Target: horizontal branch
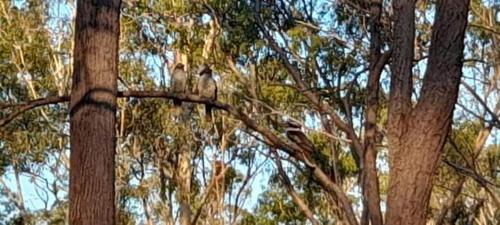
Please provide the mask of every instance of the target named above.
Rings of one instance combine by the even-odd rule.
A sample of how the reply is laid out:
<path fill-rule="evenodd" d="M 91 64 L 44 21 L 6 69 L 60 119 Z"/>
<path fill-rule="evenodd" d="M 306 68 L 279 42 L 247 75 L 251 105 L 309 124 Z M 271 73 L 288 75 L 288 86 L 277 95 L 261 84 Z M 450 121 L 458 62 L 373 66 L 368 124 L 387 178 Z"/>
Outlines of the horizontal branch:
<path fill-rule="evenodd" d="M 195 94 L 177 94 L 167 91 L 126 91 L 122 92 L 118 92 L 117 97 L 122 98 L 126 97 L 143 98 L 164 98 L 174 100 L 179 100 L 184 102 L 188 102 L 202 104 L 207 104 L 219 109 L 226 111 L 230 111 L 231 107 L 230 105 L 226 104 L 216 101 L 212 101 Z"/>
<path fill-rule="evenodd" d="M 18 105 L 11 105 L 8 107 L 19 107 L 16 111 L 10 114 L 4 118 L 0 119 L 0 127 L 4 126 L 9 123 L 18 116 L 23 113 L 34 108 L 51 104 L 55 104 L 63 102 L 67 102 L 71 99 L 70 98 L 69 96 L 54 96 L 52 97 L 42 98 L 27 102 L 16 104 Z"/>
<path fill-rule="evenodd" d="M 203 98 L 197 95 L 189 94 L 175 94 L 171 92 L 165 91 L 125 91 L 123 92 L 118 92 L 116 97 L 123 98 L 129 97 L 140 98 L 165 98 L 175 100 L 180 100 L 186 102 L 198 103 L 203 104 L 208 104 L 225 111 L 229 111 L 229 105 L 225 104 L 215 101 L 211 101 Z M 25 112 L 35 108 L 47 105 L 54 104 L 69 102 L 71 96 L 51 96 L 53 97 L 48 97 L 20 103 L 16 104 L 9 105 L 10 108 L 19 108 L 12 113 L 1 119 L 0 120 L 0 127 L 5 126 L 18 116 Z"/>
<path fill-rule="evenodd" d="M 253 130 L 262 134 L 272 143 L 273 147 L 277 147 L 290 146 L 283 148 L 286 152 L 290 153 L 296 150 L 301 150 L 299 146 L 290 147 L 293 143 L 286 144 L 284 141 L 278 141 L 281 140 L 277 137 L 266 128 L 258 126 L 256 122 L 251 119 L 244 113 L 232 106 L 218 101 L 211 101 L 194 94 L 177 94 L 167 91 L 126 91 L 122 92 L 118 92 L 116 97 L 123 98 L 131 97 L 136 98 L 162 98 L 187 102 L 210 105 L 217 109 L 223 110 L 227 112 L 240 120 Z M 0 120 L 0 127 L 7 125 L 10 122 L 18 116 L 25 112 L 38 107 L 54 104 L 69 102 L 71 96 L 53 96 L 20 103 L 11 106 L 19 108 L 16 111 L 8 115 Z M 267 137 L 272 135 L 272 138 Z"/>
<path fill-rule="evenodd" d="M 469 26 L 472 27 L 484 30 L 485 31 L 489 32 L 495 35 L 500 35 L 500 31 L 497 31 L 490 27 L 485 26 L 475 23 L 469 23 Z"/>

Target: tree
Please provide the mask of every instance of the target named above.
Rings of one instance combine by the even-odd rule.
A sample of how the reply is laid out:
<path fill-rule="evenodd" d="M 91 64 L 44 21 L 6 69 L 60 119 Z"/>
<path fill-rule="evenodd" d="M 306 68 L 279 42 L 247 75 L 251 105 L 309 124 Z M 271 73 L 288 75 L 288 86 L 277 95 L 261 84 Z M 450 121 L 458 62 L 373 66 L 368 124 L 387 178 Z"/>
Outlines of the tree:
<path fill-rule="evenodd" d="M 69 109 L 71 142 L 69 207 L 69 221 L 71 225 L 84 224 L 115 224 L 115 155 L 116 141 L 115 124 L 118 66 L 118 47 L 120 24 L 120 0 L 91 1 L 77 1 L 77 11 L 76 15 L 73 84 Z"/>
<path fill-rule="evenodd" d="M 467 23 L 469 1 L 437 1 L 435 21 L 432 30 L 431 43 L 427 68 L 423 81 L 422 89 L 417 104 L 412 102 L 413 83 L 412 72 L 414 56 L 415 22 L 415 2 L 409 1 L 394 1 L 395 17 L 393 51 L 391 69 L 391 88 L 389 104 L 388 137 L 389 142 L 390 172 L 386 220 L 386 224 L 426 224 L 426 212 L 432 188 L 432 178 L 438 165 L 451 124 L 455 104 L 457 100 L 459 86 L 462 75 L 465 30 Z"/>

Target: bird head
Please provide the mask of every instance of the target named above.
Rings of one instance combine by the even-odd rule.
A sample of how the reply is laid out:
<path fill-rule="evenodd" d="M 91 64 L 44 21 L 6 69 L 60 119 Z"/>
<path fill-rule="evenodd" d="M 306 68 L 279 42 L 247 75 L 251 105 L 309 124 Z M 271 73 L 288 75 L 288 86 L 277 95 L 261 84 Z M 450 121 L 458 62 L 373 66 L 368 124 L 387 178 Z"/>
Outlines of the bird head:
<path fill-rule="evenodd" d="M 203 64 L 205 65 L 201 66 L 199 74 L 201 76 L 205 74 L 209 74 L 209 76 L 212 72 L 212 71 L 208 65 L 207 64 Z"/>
<path fill-rule="evenodd" d="M 176 65 L 174 69 L 184 69 L 184 65 L 185 64 L 180 63 L 176 64 Z"/>

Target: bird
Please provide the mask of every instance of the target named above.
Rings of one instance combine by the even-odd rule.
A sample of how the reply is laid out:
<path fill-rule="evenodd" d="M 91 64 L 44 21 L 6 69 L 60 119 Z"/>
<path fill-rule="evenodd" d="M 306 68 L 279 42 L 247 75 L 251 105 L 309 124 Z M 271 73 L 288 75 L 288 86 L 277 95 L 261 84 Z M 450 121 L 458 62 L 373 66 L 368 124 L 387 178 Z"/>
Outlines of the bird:
<path fill-rule="evenodd" d="M 285 131 L 287 138 L 299 146 L 307 151 L 305 154 L 310 158 L 314 150 L 314 146 L 313 144 L 302 131 L 301 129 L 301 125 L 295 121 L 289 120 L 286 123 L 287 127 L 286 127 Z"/>
<path fill-rule="evenodd" d="M 182 63 L 178 63 L 175 67 L 172 74 L 171 79 L 171 89 L 172 93 L 177 94 L 184 94 L 186 90 L 187 79 L 187 75 L 184 69 L 184 65 Z M 182 105 L 182 101 L 177 99 L 173 99 L 174 106 L 178 106 L 177 107 Z"/>
<path fill-rule="evenodd" d="M 215 80 L 213 79 L 212 72 L 208 65 L 203 65 L 202 68 L 199 73 L 200 78 L 199 76 L 197 87 L 197 91 L 200 97 L 204 99 L 204 100 L 215 101 L 217 100 L 217 85 Z M 208 104 L 205 104 L 205 119 L 208 123 L 212 121 L 212 106 Z"/>

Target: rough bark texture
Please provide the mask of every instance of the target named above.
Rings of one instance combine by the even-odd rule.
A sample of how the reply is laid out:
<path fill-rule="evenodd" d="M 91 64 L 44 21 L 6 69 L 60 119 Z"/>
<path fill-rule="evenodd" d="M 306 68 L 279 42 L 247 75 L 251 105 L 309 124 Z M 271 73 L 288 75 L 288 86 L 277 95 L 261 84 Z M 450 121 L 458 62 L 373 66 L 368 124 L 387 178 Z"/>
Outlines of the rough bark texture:
<path fill-rule="evenodd" d="M 376 147 L 378 106 L 379 98 L 379 83 L 382 70 L 388 58 L 388 54 L 382 55 L 381 53 L 382 41 L 380 29 L 381 29 L 380 19 L 382 8 L 382 0 L 368 0 L 370 8 L 370 67 L 367 88 L 367 94 L 365 120 L 365 132 L 363 156 L 364 166 L 362 170 L 363 207 L 363 215 L 361 219 L 361 224 L 367 224 L 370 220 L 372 225 L 382 225 L 383 221 L 380 206 L 380 201 L 379 184 L 377 175 L 376 160 L 377 154 Z"/>
<path fill-rule="evenodd" d="M 70 124 L 71 142 L 69 212 L 69 221 L 71 225 L 115 224 L 115 190 L 114 186 L 115 176 L 114 170 L 115 138 L 115 120 L 117 85 L 118 61 L 119 23 L 120 0 L 79 0 L 77 4 L 76 27 L 74 57 L 74 67 L 72 91 L 70 102 Z"/>
<path fill-rule="evenodd" d="M 402 0 L 396 0 L 392 2 L 395 20 L 393 27 L 393 42 L 391 46 L 393 50 L 391 58 L 392 62 L 390 66 L 391 72 L 390 94 L 389 103 L 389 124 L 388 122 L 389 142 L 390 146 L 399 146 L 399 138 L 405 131 L 405 119 L 411 109 L 412 77 L 412 69 L 414 53 L 415 23 L 415 0 L 408 1 Z"/>
<path fill-rule="evenodd" d="M 424 79 L 419 101 L 412 110 L 411 103 L 411 65 L 413 58 L 414 21 L 414 1 L 394 1 L 393 5 L 396 18 L 394 31 L 395 35 L 394 52 L 392 65 L 391 92 L 388 127 L 390 158 L 390 176 L 386 220 L 388 225 L 399 224 L 411 225 L 416 224 L 422 225 L 426 223 L 426 214 L 432 187 L 432 178 L 438 164 L 446 137 L 449 131 L 454 107 L 457 99 L 462 66 L 465 26 L 466 28 L 469 0 L 439 0 L 437 4 L 435 22 L 433 28 L 427 69 Z"/>

